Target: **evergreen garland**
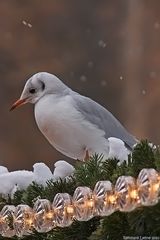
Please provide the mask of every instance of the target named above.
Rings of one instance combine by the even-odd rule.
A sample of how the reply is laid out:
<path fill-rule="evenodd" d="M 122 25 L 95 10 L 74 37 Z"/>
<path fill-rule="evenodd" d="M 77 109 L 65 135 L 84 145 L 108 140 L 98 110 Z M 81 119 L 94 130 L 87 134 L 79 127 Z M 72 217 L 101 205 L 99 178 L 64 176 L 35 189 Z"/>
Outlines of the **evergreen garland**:
<path fill-rule="evenodd" d="M 17 191 L 14 196 L 14 199 L 8 198 L 7 200 L 1 197 L 0 200 L 0 208 L 7 204 L 19 205 L 23 203 L 33 207 L 34 203 L 37 198 L 46 198 L 52 202 L 56 193 L 61 193 L 66 192 L 72 195 L 77 186 L 87 186 L 93 189 L 97 181 L 102 180 L 109 180 L 114 184 L 118 177 L 124 175 L 129 175 L 135 177 L 137 177 L 141 169 L 146 168 L 154 168 L 160 172 L 160 152 L 159 148 L 154 148 L 153 146 L 149 145 L 147 141 L 141 141 L 135 148 L 131 156 L 128 157 L 128 162 L 124 161 L 120 166 L 118 159 L 107 159 L 105 162 L 102 155 L 93 155 L 85 164 L 78 163 L 74 175 L 68 180 L 62 179 L 56 182 L 48 181 L 46 187 L 41 186 L 34 183 L 29 186 L 26 191 Z M 116 212 L 109 216 L 101 218 L 100 217 L 96 217 L 87 222 L 81 222 L 75 221 L 70 227 L 62 228 L 58 228 L 58 227 L 47 233 L 40 233 L 34 232 L 33 235 L 23 237 L 24 240 L 91 240 L 102 240 L 111 239 L 109 240 L 125 239 L 124 236 L 145 236 L 149 237 L 153 236 L 160 237 L 160 201 L 158 204 L 152 207 L 141 207 L 129 213 Z M 14 240 L 19 239 L 18 237 L 13 237 Z M 5 239 L 1 235 L 0 239 Z"/>

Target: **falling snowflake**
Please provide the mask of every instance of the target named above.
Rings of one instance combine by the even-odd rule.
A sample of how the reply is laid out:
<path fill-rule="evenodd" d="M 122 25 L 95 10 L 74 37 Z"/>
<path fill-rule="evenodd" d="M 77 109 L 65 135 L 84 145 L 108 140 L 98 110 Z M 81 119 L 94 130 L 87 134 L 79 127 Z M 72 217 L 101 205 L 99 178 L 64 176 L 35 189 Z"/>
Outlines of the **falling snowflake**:
<path fill-rule="evenodd" d="M 149 74 L 151 78 L 156 78 L 157 74 L 155 71 L 151 71 Z"/>
<path fill-rule="evenodd" d="M 27 22 L 24 20 L 23 19 L 22 24 L 30 28 L 32 28 L 32 24 Z"/>
<path fill-rule="evenodd" d="M 81 75 L 80 77 L 80 81 L 85 82 L 87 81 L 87 77 L 85 75 Z"/>
<path fill-rule="evenodd" d="M 92 68 L 94 64 L 92 63 L 94 62 L 90 61 L 88 63 L 88 68 Z"/>
<path fill-rule="evenodd" d="M 98 46 L 102 48 L 105 48 L 107 44 L 102 40 L 99 40 L 98 42 Z"/>
<path fill-rule="evenodd" d="M 72 77 L 74 77 L 74 72 L 72 70 L 70 73 L 71 78 Z"/>
<path fill-rule="evenodd" d="M 102 80 L 100 84 L 101 84 L 102 87 L 105 87 L 107 84 L 108 83 L 104 80 Z"/>
<path fill-rule="evenodd" d="M 120 76 L 120 80 L 123 80 L 123 76 Z"/>
<path fill-rule="evenodd" d="M 154 27 L 156 30 L 160 28 L 160 23 L 159 22 L 155 22 L 154 25 Z"/>
<path fill-rule="evenodd" d="M 146 92 L 143 88 L 142 93 L 144 96 L 146 93 Z"/>

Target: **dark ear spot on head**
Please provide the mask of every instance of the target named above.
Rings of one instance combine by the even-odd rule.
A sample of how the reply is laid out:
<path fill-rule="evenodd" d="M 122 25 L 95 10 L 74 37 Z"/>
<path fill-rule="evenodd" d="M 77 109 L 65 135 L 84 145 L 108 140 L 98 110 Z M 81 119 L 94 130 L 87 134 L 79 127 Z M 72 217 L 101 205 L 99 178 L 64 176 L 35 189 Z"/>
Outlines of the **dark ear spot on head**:
<path fill-rule="evenodd" d="M 45 89 L 45 85 L 43 81 L 39 81 L 41 82 L 41 87 L 43 91 Z"/>

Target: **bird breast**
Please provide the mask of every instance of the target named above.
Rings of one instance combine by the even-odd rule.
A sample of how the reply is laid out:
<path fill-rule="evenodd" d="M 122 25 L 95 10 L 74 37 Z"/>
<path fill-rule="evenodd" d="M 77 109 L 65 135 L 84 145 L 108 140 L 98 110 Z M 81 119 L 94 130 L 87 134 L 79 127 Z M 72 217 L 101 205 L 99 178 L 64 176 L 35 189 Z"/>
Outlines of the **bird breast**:
<path fill-rule="evenodd" d="M 104 149 L 107 149 L 107 141 L 104 137 L 105 133 L 96 126 L 85 120 L 84 116 L 74 107 L 73 101 L 72 97 L 68 95 L 66 96 L 60 97 L 52 95 L 47 95 L 38 101 L 35 106 L 35 118 L 38 126 L 40 130 L 43 134 L 48 140 L 57 150 L 70 157 L 75 159 L 79 158 L 80 159 L 84 157 L 86 148 L 92 152 L 100 152 L 100 153 L 104 152 Z"/>

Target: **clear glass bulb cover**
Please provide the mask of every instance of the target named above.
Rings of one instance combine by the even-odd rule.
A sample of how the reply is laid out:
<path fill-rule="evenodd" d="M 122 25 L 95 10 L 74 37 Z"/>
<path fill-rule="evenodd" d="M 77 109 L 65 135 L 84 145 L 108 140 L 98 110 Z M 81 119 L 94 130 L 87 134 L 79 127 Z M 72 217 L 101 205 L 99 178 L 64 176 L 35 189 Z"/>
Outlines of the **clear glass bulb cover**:
<path fill-rule="evenodd" d="M 95 207 L 96 215 L 103 216 L 107 216 L 113 213 L 116 209 L 116 203 L 109 201 L 109 195 L 110 197 L 113 193 L 112 185 L 110 181 L 100 181 L 96 183 L 93 193 L 93 197 L 95 200 Z"/>
<path fill-rule="evenodd" d="M 51 230 L 55 226 L 54 223 L 54 215 L 51 204 L 49 201 L 50 200 L 42 199 L 38 199 L 35 203 L 33 208 L 34 214 L 34 228 L 39 232 L 47 232 Z"/>
<path fill-rule="evenodd" d="M 129 176 L 122 176 L 118 178 L 115 185 L 115 193 L 117 200 L 118 207 L 120 211 L 124 211 L 128 212 L 133 210 L 139 205 L 139 201 L 137 188 L 135 179 L 133 177 Z"/>
<path fill-rule="evenodd" d="M 0 214 L 0 234 L 4 237 L 13 237 L 15 235 L 15 231 L 13 227 L 13 223 L 15 207 L 11 205 L 7 205 L 3 207 Z"/>
<path fill-rule="evenodd" d="M 13 226 L 15 230 L 15 234 L 19 237 L 22 237 L 24 235 L 28 235 L 32 233 L 33 223 L 33 210 L 27 205 L 26 205 L 20 204 L 22 205 L 18 205 L 15 209 L 14 216 Z"/>
<path fill-rule="evenodd" d="M 87 221 L 93 217 L 95 212 L 95 205 L 91 189 L 87 187 L 77 187 L 74 193 L 73 198 L 74 212 L 74 217 L 79 221 Z"/>
<path fill-rule="evenodd" d="M 140 200 L 142 205 L 147 206 L 149 206 L 157 204 L 160 196 L 160 179 L 158 173 L 155 169 L 142 169 L 139 174 L 137 180 L 138 191 Z"/>
<path fill-rule="evenodd" d="M 72 201 L 71 196 L 67 193 L 57 193 L 54 198 L 52 207 L 53 207 L 55 215 L 55 224 L 58 226 L 62 227 L 66 227 L 72 224 L 73 220 L 74 210 L 72 203 Z"/>

